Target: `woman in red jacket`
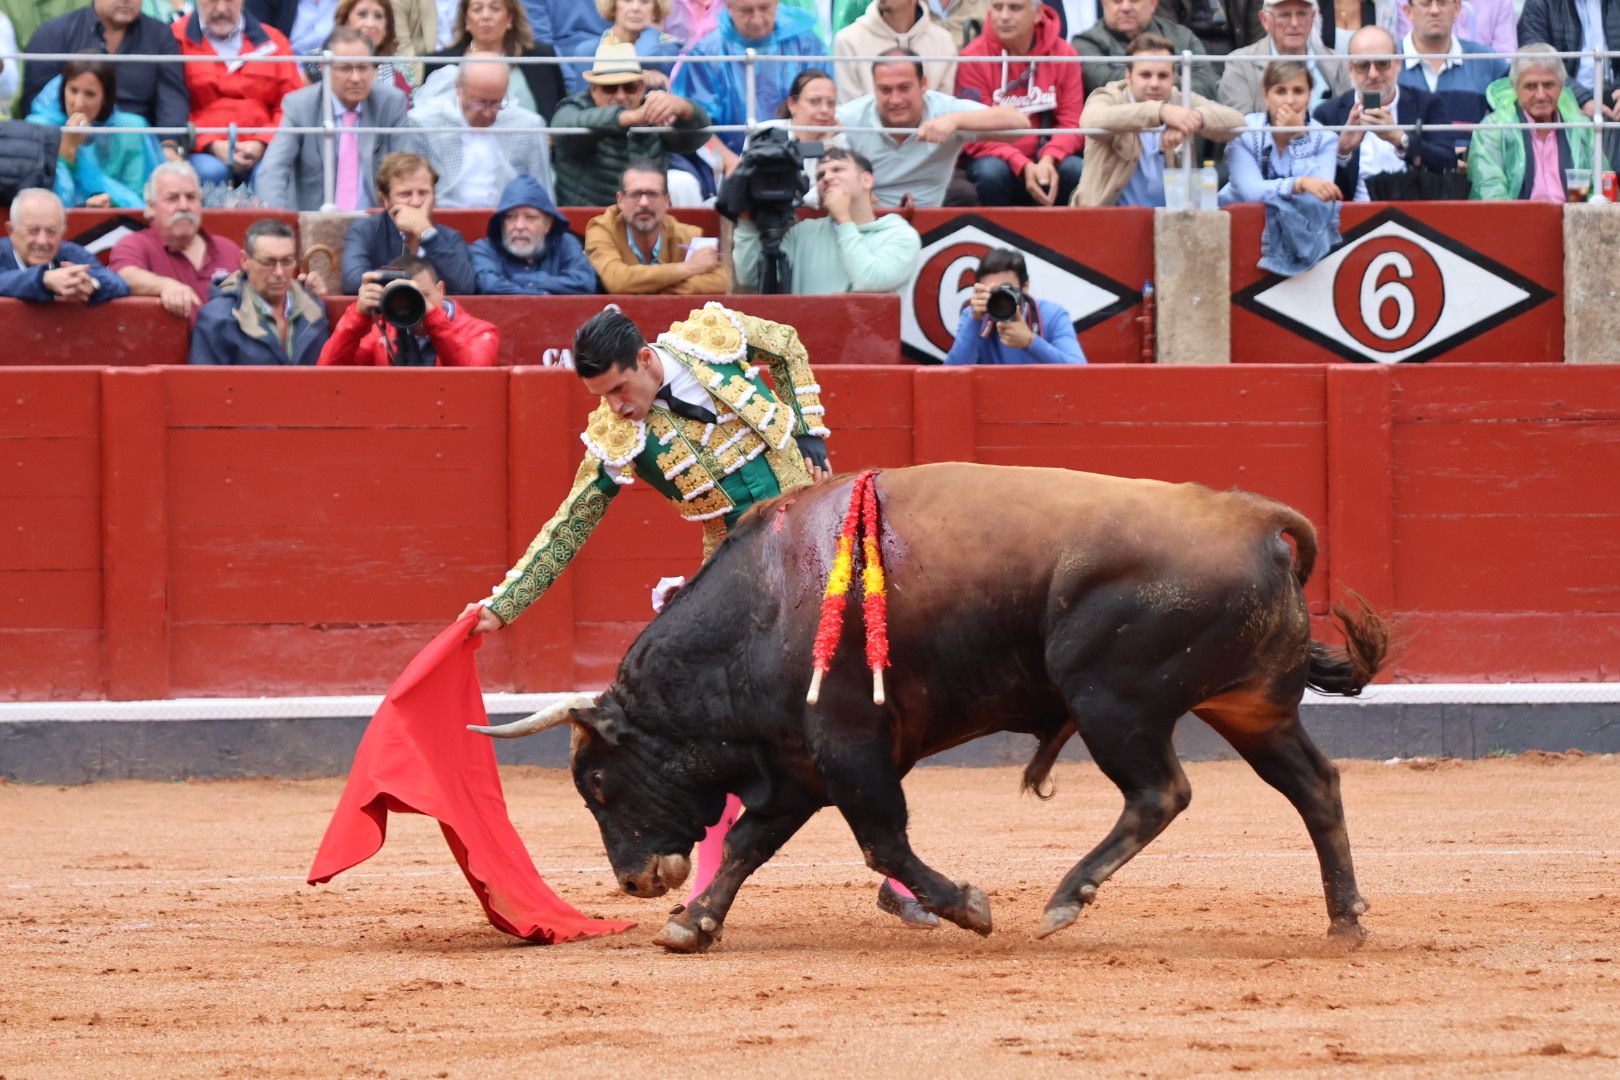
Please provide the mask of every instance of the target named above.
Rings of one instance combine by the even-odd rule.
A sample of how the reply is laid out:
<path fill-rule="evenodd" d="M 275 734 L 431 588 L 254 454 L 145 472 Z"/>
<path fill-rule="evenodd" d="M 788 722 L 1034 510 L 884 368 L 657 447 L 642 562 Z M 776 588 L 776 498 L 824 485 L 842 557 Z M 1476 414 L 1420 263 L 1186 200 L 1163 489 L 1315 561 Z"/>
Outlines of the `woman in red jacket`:
<path fill-rule="evenodd" d="M 239 182 L 254 170 L 281 121 L 283 96 L 305 85 L 297 63 L 247 62 L 250 58 L 293 55 L 286 36 L 243 11 L 243 0 L 200 0 L 196 11 L 173 25 L 182 55 L 214 57 L 215 63 L 191 62 L 184 65 L 190 108 L 190 123 L 198 128 L 238 126 L 237 132 L 197 133 L 190 161 L 204 184 Z"/>
<path fill-rule="evenodd" d="M 445 300 L 440 277 L 431 264 L 415 256 L 401 256 L 389 268 L 406 271 L 426 302 L 426 315 L 404 333 L 379 315 L 385 285 L 376 281 L 375 271 L 365 274 L 356 302 L 340 317 L 317 361 L 318 366 L 408 366 L 489 367 L 498 365 L 500 338 L 497 326 L 468 313 L 453 302 Z"/>

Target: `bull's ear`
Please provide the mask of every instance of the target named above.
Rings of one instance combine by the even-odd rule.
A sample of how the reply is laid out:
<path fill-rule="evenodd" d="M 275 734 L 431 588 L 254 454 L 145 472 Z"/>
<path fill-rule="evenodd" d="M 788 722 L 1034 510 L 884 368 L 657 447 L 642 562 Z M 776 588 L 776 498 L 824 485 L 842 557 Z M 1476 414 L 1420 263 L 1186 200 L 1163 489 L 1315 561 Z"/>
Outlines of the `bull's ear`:
<path fill-rule="evenodd" d="M 570 717 L 577 731 L 613 746 L 619 746 L 628 730 L 627 719 L 622 709 L 616 701 L 605 695 L 596 705 L 572 709 Z"/>

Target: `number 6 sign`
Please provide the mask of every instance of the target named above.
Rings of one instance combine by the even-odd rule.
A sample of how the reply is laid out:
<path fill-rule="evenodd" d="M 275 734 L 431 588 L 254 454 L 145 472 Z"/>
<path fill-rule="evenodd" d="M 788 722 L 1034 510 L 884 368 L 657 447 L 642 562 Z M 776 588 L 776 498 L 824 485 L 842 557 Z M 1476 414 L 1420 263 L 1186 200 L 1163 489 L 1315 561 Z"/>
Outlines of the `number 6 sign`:
<path fill-rule="evenodd" d="M 1440 355 L 1552 297 L 1550 292 L 1535 282 L 1391 207 L 1378 213 L 1345 234 L 1342 245 L 1304 273 L 1288 278 L 1269 276 L 1233 296 L 1234 304 L 1351 360 L 1385 363 L 1420 362 Z"/>

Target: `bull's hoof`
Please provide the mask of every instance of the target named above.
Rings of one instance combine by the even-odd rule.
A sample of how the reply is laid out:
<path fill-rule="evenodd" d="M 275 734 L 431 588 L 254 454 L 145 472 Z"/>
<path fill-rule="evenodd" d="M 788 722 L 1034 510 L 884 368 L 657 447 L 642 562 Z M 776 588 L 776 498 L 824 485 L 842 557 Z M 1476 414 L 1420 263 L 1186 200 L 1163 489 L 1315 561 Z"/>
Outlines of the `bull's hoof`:
<path fill-rule="evenodd" d="M 1369 934 L 1353 915 L 1332 920 L 1328 934 L 1329 940 L 1337 944 L 1346 951 L 1352 951 L 1362 946 Z"/>
<path fill-rule="evenodd" d="M 1037 938 L 1044 939 L 1073 924 L 1079 917 L 1082 907 L 1078 904 L 1067 904 L 1047 909 L 1037 933 Z"/>
<path fill-rule="evenodd" d="M 933 929 L 939 925 L 939 918 L 926 910 L 915 898 L 901 897 L 887 879 L 880 888 L 877 900 L 877 908 L 898 918 L 905 927 L 912 929 Z"/>
<path fill-rule="evenodd" d="M 1048 905 L 1041 926 L 1037 932 L 1037 939 L 1044 939 L 1067 927 L 1076 921 L 1083 908 L 1094 902 L 1098 889 L 1095 884 L 1087 883 L 1078 888 L 1078 902 L 1056 903 L 1057 897 Z"/>
<path fill-rule="evenodd" d="M 983 889 L 970 885 L 965 885 L 965 903 L 962 918 L 957 921 L 960 926 L 973 931 L 982 936 L 989 936 L 993 930 L 989 900 Z"/>
<path fill-rule="evenodd" d="M 705 952 L 720 940 L 720 926 L 712 917 L 703 916 L 696 928 L 685 925 L 678 916 L 671 919 L 652 941 L 668 951 L 687 954 Z"/>

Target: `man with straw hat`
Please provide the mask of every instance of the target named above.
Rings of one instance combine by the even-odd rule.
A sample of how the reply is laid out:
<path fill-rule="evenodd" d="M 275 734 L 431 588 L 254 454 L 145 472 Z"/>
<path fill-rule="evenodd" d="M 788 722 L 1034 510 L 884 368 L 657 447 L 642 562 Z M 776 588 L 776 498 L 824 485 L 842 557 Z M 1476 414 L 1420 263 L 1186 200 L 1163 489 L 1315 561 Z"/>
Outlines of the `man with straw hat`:
<path fill-rule="evenodd" d="M 665 169 L 669 154 L 694 152 L 704 144 L 710 119 L 706 111 L 694 102 L 662 90 L 647 90 L 644 71 L 632 43 L 605 40 L 597 49 L 592 67 L 584 76 L 589 87 L 583 92 L 564 99 L 551 122 L 556 129 L 586 128 L 588 135 L 557 134 L 553 138 L 557 201 L 564 206 L 612 206 L 624 168 L 633 160 L 653 161 Z M 669 131 L 638 131 L 633 128 L 668 127 Z"/>

